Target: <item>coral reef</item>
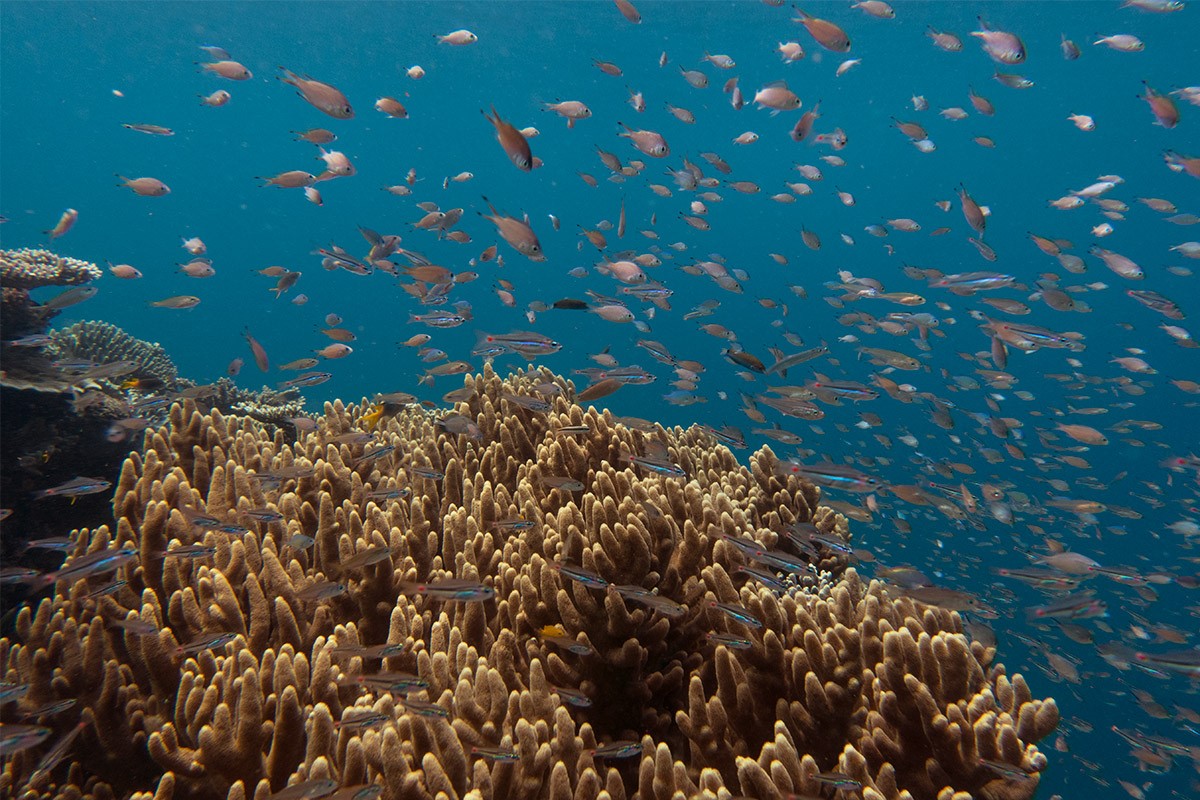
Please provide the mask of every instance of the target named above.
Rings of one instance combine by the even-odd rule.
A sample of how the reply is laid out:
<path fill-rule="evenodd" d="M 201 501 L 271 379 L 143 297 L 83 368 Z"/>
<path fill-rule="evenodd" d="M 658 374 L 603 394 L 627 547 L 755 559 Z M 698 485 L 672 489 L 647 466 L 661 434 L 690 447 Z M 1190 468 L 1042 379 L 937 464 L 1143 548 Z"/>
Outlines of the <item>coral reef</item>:
<path fill-rule="evenodd" d="M 26 289 L 2 285 L 0 289 L 0 338 L 7 340 L 32 332 L 44 329 L 46 320 L 37 311 L 37 306 L 31 299 Z"/>
<path fill-rule="evenodd" d="M 61 256 L 44 249 L 21 248 L 17 250 L 0 250 L 0 285 L 24 289 L 32 289 L 50 286 L 68 286 L 84 284 L 101 277 L 101 270 L 93 263 L 70 257 Z"/>
<path fill-rule="evenodd" d="M 29 290 L 49 286 L 75 286 L 87 283 L 101 276 L 101 270 L 95 264 L 75 258 L 60 256 L 48 250 L 23 248 L 16 250 L 0 250 L 0 287 L 4 291 L 0 308 L 0 338 L 8 340 L 30 333 L 44 330 L 48 321 L 56 312 L 38 305 L 29 297 Z"/>
<path fill-rule="evenodd" d="M 54 501 L 27 501 L 29 493 L 83 475 L 114 475 L 129 451 L 129 440 L 154 418 L 152 409 L 134 404 L 145 400 L 148 394 L 169 389 L 176 381 L 176 368 L 162 347 L 136 338 L 106 322 L 83 322 L 36 336 L 35 342 L 3 347 L 3 373 L 0 377 L 0 435 L 5 443 L 0 458 L 0 492 L 14 512 L 2 544 L 2 554 L 9 563 L 24 564 L 28 561 L 18 548 L 27 540 L 61 535 L 66 525 L 96 525 L 110 518 L 104 498 L 85 497 L 66 508 Z M 14 599 L 9 587 L 0 587 L 0 599 L 8 603 Z M 124 389 L 135 386 L 137 395 Z"/>
<path fill-rule="evenodd" d="M 304 415 L 304 400 L 298 388 L 275 390 L 265 386 L 257 391 L 237 386 L 232 380 L 223 377 L 211 384 L 199 386 L 184 378 L 177 383 L 186 392 L 190 387 L 198 408 L 218 411 L 224 414 L 234 414 L 247 416 L 262 422 L 281 427 L 294 428 L 293 419 Z"/>
<path fill-rule="evenodd" d="M 61 560 L 62 555 L 46 550 L 23 551 L 24 545 L 31 540 L 61 536 L 73 528 L 98 525 L 111 518 L 111 498 L 102 493 L 76 498 L 36 498 L 36 492 L 62 483 L 80 475 L 115 475 L 132 447 L 128 441 L 114 441 L 107 435 L 115 417 L 128 415 L 116 399 L 93 390 L 87 393 L 88 410 L 82 413 L 69 394 L 49 394 L 38 391 L 19 391 L 4 385 L 0 390 L 0 495 L 12 516 L 5 520 L 0 543 L 0 567 L 45 567 Z M 26 585 L 0 582 L 0 608 L 5 614 L 5 631 L 13 609 L 30 593 Z"/>
<path fill-rule="evenodd" d="M 54 737 L 11 758 L 0 775 L 0 793 L 14 797 L 27 783 L 39 797 L 264 799 L 290 785 L 298 798 L 374 783 L 385 798 L 643 798 L 818 795 L 832 786 L 857 787 L 866 800 L 1015 800 L 1032 797 L 1046 761 L 1034 744 L 1057 725 L 1058 711 L 993 662 L 994 650 L 964 637 L 959 614 L 894 596 L 879 582 L 865 583 L 834 548 L 813 563 L 834 584 L 824 592 L 774 588 L 741 568 L 772 571 L 771 558 L 807 571 L 787 531 L 811 522 L 826 540 L 849 541 L 845 518 L 819 505 L 820 490 L 796 477 L 775 475 L 776 457 L 764 447 L 744 466 L 702 430 L 633 429 L 571 402 L 573 387 L 544 370 L 501 379 L 488 371 L 465 379 L 473 394 L 439 420 L 414 407 L 387 418 L 373 437 L 357 435 L 368 406 L 327 404 L 317 429 L 294 440 L 249 418 L 200 413 L 191 401 L 171 406 L 168 424 L 146 434 L 144 450 L 127 459 L 112 499 L 116 525 L 79 533 L 68 564 L 86 565 L 123 546 L 137 559 L 117 570 L 59 578 L 53 598 L 19 612 L 16 637 L 0 640 L 1 679 L 30 687 L 8 715 L 75 698 L 77 710 L 42 717 Z M 64 765 L 36 772 L 38 759 L 81 720 L 86 724 Z M 558 395 L 536 395 L 550 383 Z"/>
<path fill-rule="evenodd" d="M 155 382 L 158 387 L 171 388 L 178 378 L 177 369 L 166 351 L 158 344 L 138 339 L 117 326 L 101 321 L 81 321 L 65 328 L 55 330 L 50 333 L 51 340 L 45 352 L 55 360 L 82 359 L 98 364 L 106 364 L 123 361 L 135 364 L 136 368 L 116 379 L 118 384 L 127 379 Z"/>

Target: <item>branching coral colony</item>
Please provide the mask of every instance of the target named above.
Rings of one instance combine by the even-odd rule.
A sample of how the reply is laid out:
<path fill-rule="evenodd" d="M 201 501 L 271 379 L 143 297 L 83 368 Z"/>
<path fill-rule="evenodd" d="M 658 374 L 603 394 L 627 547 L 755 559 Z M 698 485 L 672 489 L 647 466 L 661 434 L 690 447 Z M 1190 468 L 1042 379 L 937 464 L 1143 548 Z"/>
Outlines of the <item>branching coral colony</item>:
<path fill-rule="evenodd" d="M 866 798 L 1030 798 L 1047 761 L 1034 744 L 1057 726 L 1058 710 L 993 661 L 994 648 L 967 639 L 958 613 L 912 601 L 848 569 L 845 548 L 801 542 L 849 542 L 845 518 L 819 505 L 819 489 L 791 475 L 779 477 L 771 450 L 755 452 L 746 468 L 701 429 L 671 430 L 573 405 L 573 386 L 543 369 L 500 379 L 488 369 L 465 380 L 470 396 L 441 418 L 415 406 L 368 416 L 376 435 L 361 437 L 371 405 L 327 404 L 316 430 L 285 440 L 284 429 L 179 403 L 125 463 L 114 496 L 115 526 L 80 532 L 52 597 L 18 613 L 16 638 L 0 640 L 3 679 L 26 693 L 4 707 L 6 760 L 0 791 L 14 797 L 265 798 L 289 788 L 286 797 L 549 798 L 862 796 Z M 647 452 L 673 470 L 645 469 Z"/>

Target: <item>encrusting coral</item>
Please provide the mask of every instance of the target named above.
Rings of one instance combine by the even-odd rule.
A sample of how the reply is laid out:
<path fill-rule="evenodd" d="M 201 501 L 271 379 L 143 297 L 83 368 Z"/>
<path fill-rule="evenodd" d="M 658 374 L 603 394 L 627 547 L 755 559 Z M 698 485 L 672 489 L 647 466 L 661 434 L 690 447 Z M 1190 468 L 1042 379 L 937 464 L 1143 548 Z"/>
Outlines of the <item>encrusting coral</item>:
<path fill-rule="evenodd" d="M 80 532 L 72 558 L 124 546 L 138 553 L 111 587 L 112 573 L 57 583 L 55 596 L 19 613 L 16 640 L 0 640 L 3 680 L 30 684 L 19 710 L 75 697 L 87 726 L 63 766 L 35 776 L 29 790 L 42 797 L 266 798 L 292 785 L 291 797 L 388 798 L 643 798 L 820 795 L 833 783 L 871 800 L 913 798 L 1014 800 L 1031 797 L 1047 760 L 1033 744 L 1057 726 L 1058 708 L 992 662 L 994 650 L 965 638 L 958 613 L 891 596 L 881 583 L 864 583 L 837 550 L 821 551 L 819 563 L 835 582 L 825 594 L 772 587 L 738 568 L 773 571 L 771 559 L 799 560 L 788 529 L 810 521 L 824 537 L 849 540 L 844 518 L 818 505 L 819 489 L 793 476 L 778 477 L 770 449 L 755 453 L 746 468 L 702 430 L 635 429 L 571 402 L 573 387 L 543 369 L 502 380 L 488 370 L 465 381 L 475 393 L 439 420 L 413 406 L 381 421 L 376 437 L 353 437 L 369 407 L 327 404 L 319 428 L 294 442 L 250 419 L 200 414 L 191 403 L 171 407 L 168 425 L 147 433 L 144 451 L 127 459 L 114 498 L 115 527 Z M 49 742 L 14 755 L 0 777 L 0 793 L 18 797 Z M 64 712 L 43 722 L 62 737 L 76 722 Z"/>

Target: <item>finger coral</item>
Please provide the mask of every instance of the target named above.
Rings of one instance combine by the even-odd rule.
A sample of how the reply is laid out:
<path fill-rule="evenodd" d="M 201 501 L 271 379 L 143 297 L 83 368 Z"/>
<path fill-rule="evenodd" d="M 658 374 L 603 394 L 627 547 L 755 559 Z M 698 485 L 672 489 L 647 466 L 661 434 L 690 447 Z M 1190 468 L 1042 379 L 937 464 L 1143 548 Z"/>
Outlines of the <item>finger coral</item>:
<path fill-rule="evenodd" d="M 34 771 L 54 739 L 14 754 L 0 777 L 0 792 L 12 796 L 26 783 L 41 796 L 264 799 L 291 786 L 293 797 L 476 798 L 647 798 L 816 795 L 830 785 L 861 787 L 864 798 L 1029 798 L 1047 761 L 1034 744 L 1057 726 L 1057 708 L 993 662 L 994 650 L 965 638 L 959 614 L 891 595 L 880 582 L 865 583 L 836 550 L 804 554 L 786 532 L 797 523 L 812 523 L 825 536 L 849 541 L 845 518 L 819 505 L 820 490 L 796 477 L 775 475 L 776 456 L 763 448 L 743 466 L 704 431 L 628 425 L 572 402 L 573 387 L 545 370 L 500 379 L 489 370 L 465 380 L 470 397 L 441 419 L 413 405 L 381 422 L 376 435 L 360 436 L 369 405 L 328 404 L 316 430 L 293 441 L 256 421 L 178 404 L 124 466 L 114 497 L 115 526 L 80 533 L 72 560 L 84 575 L 59 577 L 53 597 L 18 613 L 16 638 L 0 640 L 3 681 L 29 685 L 18 712 L 73 697 L 79 710 L 43 718 L 59 738 L 81 718 L 89 723 L 60 767 Z M 84 568 L 118 547 L 135 548 L 138 561 L 106 574 Z"/>

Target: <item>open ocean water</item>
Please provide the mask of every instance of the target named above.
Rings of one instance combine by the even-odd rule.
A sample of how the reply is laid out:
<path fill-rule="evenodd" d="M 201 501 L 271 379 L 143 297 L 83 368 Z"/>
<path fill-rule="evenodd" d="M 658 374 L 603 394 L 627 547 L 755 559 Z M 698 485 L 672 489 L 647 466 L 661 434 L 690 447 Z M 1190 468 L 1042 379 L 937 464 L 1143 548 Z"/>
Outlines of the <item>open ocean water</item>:
<path fill-rule="evenodd" d="M 801 4 L 849 34 L 849 52 L 825 49 L 786 6 L 757 2 L 635 2 L 643 20 L 632 25 L 612 2 L 6 2 L 0 5 L 0 237 L 5 248 L 41 246 L 66 207 L 78 210 L 78 223 L 49 246 L 63 255 L 138 268 L 139 280 L 104 275 L 93 298 L 65 309 L 53 325 L 101 319 L 166 348 L 184 377 L 210 383 L 243 358 L 238 384 L 252 389 L 296 377 L 275 367 L 328 346 L 328 326 L 352 332 L 351 354 L 315 366 L 333 377 L 304 391 L 308 409 L 400 390 L 437 402 L 461 377 L 419 378 L 438 363 L 461 360 L 481 369 L 476 335 L 533 331 L 562 345 L 534 361 L 569 377 L 602 350 L 655 376 L 596 403 L 669 425 L 738 426 L 751 451 L 766 443 L 786 457 L 796 449 L 757 432 L 777 424 L 800 439 L 806 462 L 847 462 L 889 484 L 954 498 L 962 483 L 977 501 L 959 520 L 889 492 L 826 492 L 870 517 L 851 523 L 855 546 L 873 555 L 860 572 L 911 564 L 940 586 L 969 593 L 993 608 L 999 660 L 1061 706 L 1063 724 L 1042 746 L 1050 759 L 1039 797 L 1198 796 L 1197 568 L 1200 356 L 1187 332 L 1200 303 L 1193 266 L 1200 253 L 1200 183 L 1182 159 L 1200 156 L 1200 8 L 1149 2 L 893 2 L 894 18 L 875 17 L 847 2 Z M 429 328 L 408 318 L 452 305 L 424 305 L 402 287 L 407 275 L 322 268 L 321 247 L 366 254 L 361 228 L 402 237 L 401 247 L 455 273 L 479 273 L 450 292 L 473 317 L 457 328 Z M 1058 597 L 995 571 L 1026 568 L 1051 552 L 1049 540 L 1115 571 L 1084 576 L 1102 606 L 1030 616 Z M 817 374 L 874 388 L 878 398 L 832 404 L 817 394 L 818 421 L 785 416 L 762 402 L 771 387 L 803 386 Z M 324 170 L 317 148 L 293 132 L 328 128 L 355 172 L 315 183 L 320 206 L 298 188 L 265 187 L 259 176 Z M 653 253 L 646 277 L 672 291 L 667 309 L 642 301 L 596 267 Z M 327 116 L 278 79 L 280 66 L 338 88 L 354 108 L 349 120 Z M 481 112 L 492 109 L 518 128 L 534 127 L 535 170 L 516 169 Z M 485 195 L 502 213 L 528 217 L 546 260 L 519 254 L 486 218 Z M 981 48 L 979 19 L 1022 40 L 1026 58 L 1001 64 Z M 416 203 L 463 210 L 453 238 L 413 226 L 427 214 Z M 784 81 L 803 106 L 770 113 L 752 100 L 769 82 Z M 222 47 L 254 77 L 230 81 L 200 67 L 216 60 L 200 46 Z M 671 151 L 660 159 L 636 150 L 619 125 L 662 133 Z M 182 239 L 202 238 L 215 275 L 188 277 Z M 675 359 L 698 361 L 704 372 L 681 375 L 637 345 L 639 339 L 659 341 Z M 778 375 L 759 365 L 824 343 L 830 352 Z M 1136 280 L 1114 273 L 1090 248 L 1126 255 L 1145 273 Z M 1148 87 L 1172 100 L 1179 123 L 1167 128 L 1144 98 Z M 113 176 L 161 179 L 170 194 L 140 197 Z M 591 112 L 570 126 L 545 104 L 580 100 Z M 1008 336 L 1006 368 L 992 361 L 988 317 Z M 424 332 L 446 360 L 423 362 L 405 340 Z M 959 186 L 987 213 L 982 237 L 963 214 Z M 1149 290 L 1179 308 L 1173 320 L 1126 292 Z M 257 369 L 243 333 L 248 329 L 272 358 L 269 375 Z M 599 160 L 598 148 L 645 167 L 616 175 Z M 1063 262 L 1034 246 L 1031 231 L 1083 260 Z M 611 322 L 594 310 L 625 301 L 635 321 Z M 269 266 L 301 273 L 277 299 Z M 876 375 L 911 387 L 905 403 L 880 390 Z M 820 104 L 811 134 L 796 142 L 792 126 Z M 381 96 L 401 102 L 408 117 L 394 118 L 373 108 Z M 956 53 L 935 46 L 930 28 L 960 37 Z M 175 295 L 200 298 L 184 310 L 148 305 Z M 686 158 L 711 185 L 681 186 Z M 729 270 L 724 288 L 694 265 L 706 262 Z M 746 105 L 736 110 L 722 85 L 735 76 Z M 468 29 L 478 40 L 455 47 L 437 36 Z M 527 362 L 510 352 L 494 359 L 501 374 Z M 777 48 L 796 41 L 806 55 L 787 63 Z M 961 289 L 971 272 L 1000 288 Z M 586 301 L 593 309 L 553 309 L 564 297 Z M 221 89 L 231 97 L 217 108 L 198 99 Z M 129 124 L 169 127 L 170 137 L 127 128 Z M 920 124 L 925 136 L 907 136 L 895 122 Z M 726 176 L 701 154 L 716 153 L 730 168 Z M 1063 37 L 1078 44 L 1079 58 L 1064 58 Z M 690 85 L 684 69 L 707 77 L 705 89 Z M 995 106 L 990 116 L 973 105 L 969 92 Z M 1141 199 L 1168 200 L 1175 210 L 1155 210 Z M 615 230 L 622 203 L 628 224 L 623 238 Z M 692 112 L 694 123 L 681 121 L 665 105 Z M 645 96 L 644 112 L 630 106 L 631 91 Z M 580 229 L 603 235 L 601 251 Z M 1026 339 L 1005 324 L 1033 326 Z"/>

